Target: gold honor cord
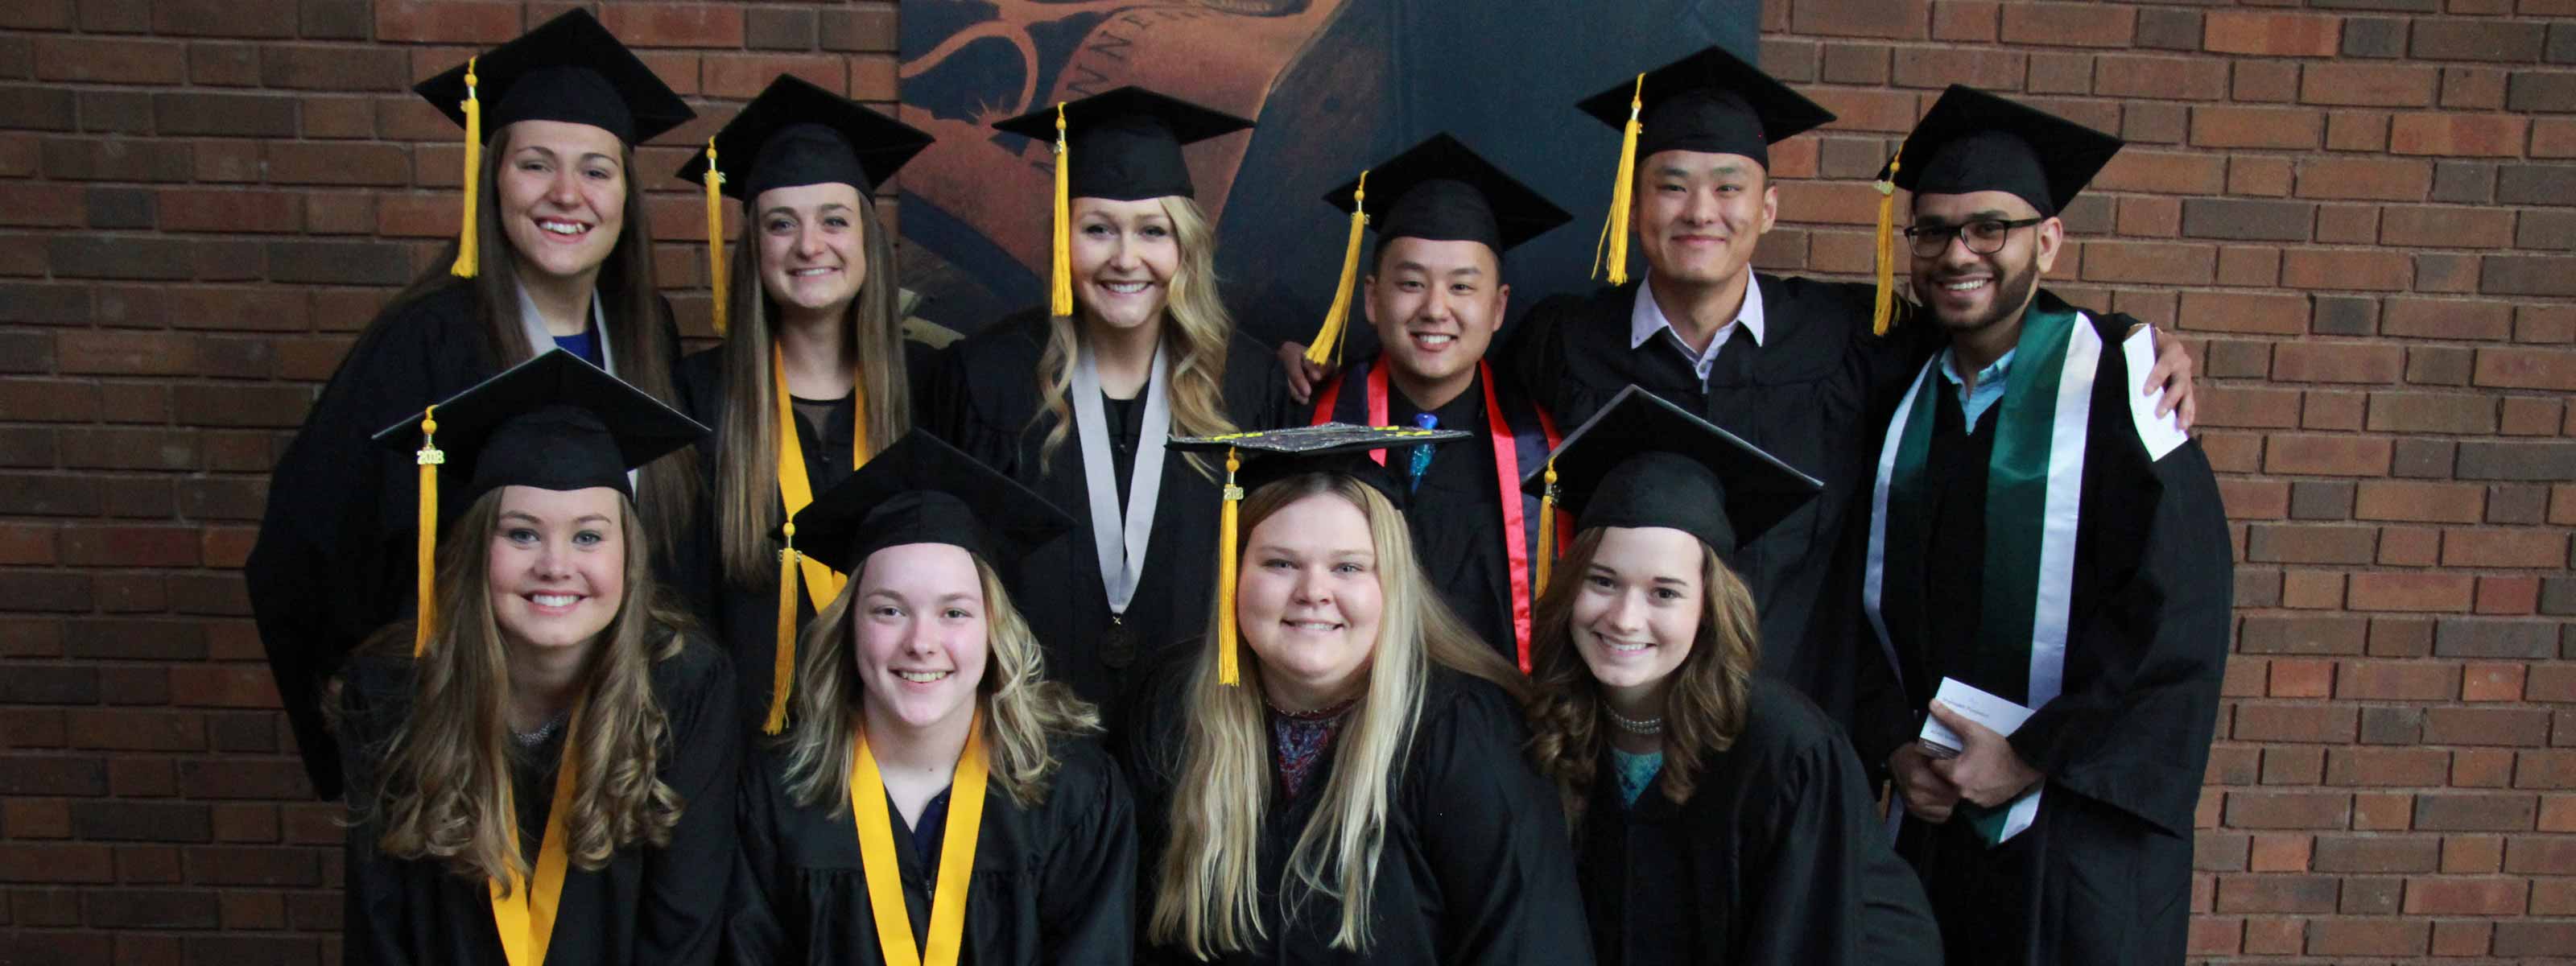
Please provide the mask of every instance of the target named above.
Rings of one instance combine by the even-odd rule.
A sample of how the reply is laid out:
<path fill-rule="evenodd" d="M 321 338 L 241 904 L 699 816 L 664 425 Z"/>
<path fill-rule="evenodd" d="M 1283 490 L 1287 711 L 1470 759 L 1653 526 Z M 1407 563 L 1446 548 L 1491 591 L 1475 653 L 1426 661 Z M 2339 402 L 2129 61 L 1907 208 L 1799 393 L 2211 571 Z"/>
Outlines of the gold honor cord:
<path fill-rule="evenodd" d="M 577 734 L 569 734 L 556 769 L 556 779 L 532 883 L 525 881 L 513 870 L 508 883 L 489 882 L 490 900 L 496 929 L 509 966 L 541 966 L 545 962 L 568 868 L 566 818 L 575 798 L 578 755 Z M 504 810 L 499 820 L 508 822 L 511 855 L 521 855 L 515 807 L 509 803 L 505 787 Z M 570 717 L 576 724 L 581 718 L 582 708 L 577 704 Z"/>
<path fill-rule="evenodd" d="M 884 784 L 863 729 L 855 736 L 857 747 L 848 784 L 872 912 L 882 953 L 889 966 L 954 966 L 962 950 L 963 919 L 986 793 L 988 762 L 981 734 L 980 710 L 970 722 L 968 738 L 955 771 L 934 892 L 926 945 L 917 948 L 902 890 Z"/>
<path fill-rule="evenodd" d="M 772 701 L 763 732 L 775 735 L 783 730 L 787 702 L 791 692 L 795 656 L 793 596 L 796 570 L 801 566 L 807 595 L 818 614 L 841 593 L 847 577 L 820 561 L 792 549 L 792 523 L 789 548 L 783 551 L 780 587 L 780 617 L 774 660 Z M 813 495 L 795 425 L 791 398 L 783 367 L 783 350 L 773 342 L 773 376 L 778 427 L 777 480 L 785 515 L 790 519 L 812 502 Z M 854 372 L 852 396 L 854 404 L 853 470 L 867 459 L 866 411 L 862 384 Z M 785 559 L 793 559 L 798 567 L 785 566 Z"/>

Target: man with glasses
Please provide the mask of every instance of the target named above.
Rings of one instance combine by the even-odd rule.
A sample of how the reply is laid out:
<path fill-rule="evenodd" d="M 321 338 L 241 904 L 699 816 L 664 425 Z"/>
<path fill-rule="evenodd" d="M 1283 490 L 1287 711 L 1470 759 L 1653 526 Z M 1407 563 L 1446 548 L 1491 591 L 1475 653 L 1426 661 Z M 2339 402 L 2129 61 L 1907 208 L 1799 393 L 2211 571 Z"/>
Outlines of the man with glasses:
<path fill-rule="evenodd" d="M 1914 193 L 1907 245 L 1920 322 L 1946 345 L 1915 373 L 1888 422 L 1870 492 L 1862 608 L 1889 664 L 1897 668 L 1910 712 L 1879 722 L 1859 743 L 1894 772 L 1904 817 L 1898 847 L 1925 880 L 1951 963 L 2173 963 L 2185 957 L 2194 816 L 2209 747 L 2230 629 L 2231 551 L 2215 481 L 2200 448 L 2138 395 L 2133 375 L 2155 357 L 2155 333 L 2127 318 L 2075 308 L 2038 285 L 2066 244 L 2061 211 L 2120 146 L 2118 139 L 1978 90 L 1951 86 L 1902 145 L 1894 181 Z"/>

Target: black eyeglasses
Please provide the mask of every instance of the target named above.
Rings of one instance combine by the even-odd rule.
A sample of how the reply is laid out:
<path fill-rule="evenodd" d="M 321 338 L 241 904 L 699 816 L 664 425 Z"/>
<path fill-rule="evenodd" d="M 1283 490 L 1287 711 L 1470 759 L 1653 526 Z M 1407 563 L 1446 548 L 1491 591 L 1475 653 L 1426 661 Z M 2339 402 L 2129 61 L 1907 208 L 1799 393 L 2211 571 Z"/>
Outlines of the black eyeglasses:
<path fill-rule="evenodd" d="M 2043 216 L 2023 219 L 1980 219 L 1956 225 L 1922 225 L 1905 228 L 1903 233 L 1910 241 L 1912 253 L 1917 257 L 1932 258 L 1941 255 L 1953 237 L 1961 238 L 1970 252 L 1976 254 L 1992 254 L 2001 250 L 2012 229 L 2040 224 L 2046 220 Z"/>

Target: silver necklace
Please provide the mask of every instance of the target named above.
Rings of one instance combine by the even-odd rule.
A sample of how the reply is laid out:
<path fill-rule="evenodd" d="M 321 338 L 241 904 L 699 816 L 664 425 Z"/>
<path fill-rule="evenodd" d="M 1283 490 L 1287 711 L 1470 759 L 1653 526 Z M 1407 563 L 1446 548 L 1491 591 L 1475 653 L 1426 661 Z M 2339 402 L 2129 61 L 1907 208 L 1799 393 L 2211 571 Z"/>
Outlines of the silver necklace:
<path fill-rule="evenodd" d="M 531 732 L 521 732 L 511 728 L 511 733 L 515 742 L 524 748 L 531 748 L 541 745 L 555 735 L 568 720 L 568 711 L 560 712 Z"/>
<path fill-rule="evenodd" d="M 1664 721 L 1660 717 L 1640 720 L 1626 717 L 1605 705 L 1602 710 L 1614 726 L 1629 733 L 1641 735 L 1653 735 L 1662 733 L 1664 729 Z"/>

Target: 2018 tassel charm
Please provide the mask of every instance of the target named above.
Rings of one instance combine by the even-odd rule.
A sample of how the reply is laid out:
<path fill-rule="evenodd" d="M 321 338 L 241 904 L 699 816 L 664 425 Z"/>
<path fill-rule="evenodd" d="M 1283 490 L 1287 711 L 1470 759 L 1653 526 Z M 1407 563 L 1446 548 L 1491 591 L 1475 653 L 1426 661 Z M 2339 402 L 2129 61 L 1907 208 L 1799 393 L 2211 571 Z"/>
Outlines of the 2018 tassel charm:
<path fill-rule="evenodd" d="M 703 176 L 709 259 L 710 285 L 713 304 L 712 317 L 714 332 L 721 337 L 728 331 L 728 302 L 726 268 L 723 256 L 723 227 L 720 186 L 726 181 L 717 166 L 717 151 L 714 140 L 710 136 L 706 149 L 707 165 Z"/>
<path fill-rule="evenodd" d="M 1236 474 L 1240 466 L 1239 451 L 1229 447 L 1226 466 L 1227 475 L 1223 493 L 1219 530 L 1220 554 L 1218 580 L 1220 611 L 1217 630 L 1219 653 L 1219 682 L 1229 686 L 1239 684 L 1238 630 L 1236 612 L 1236 591 L 1239 549 L 1237 545 L 1238 511 L 1245 492 L 1236 484 Z"/>
<path fill-rule="evenodd" d="M 1894 237 L 1893 211 L 1896 174 L 1901 166 L 1902 144 L 1886 166 L 1886 176 L 1873 185 L 1879 194 L 1875 240 L 1875 285 L 1872 328 L 1875 335 L 1886 335 L 1892 321 L 1893 311 Z"/>
<path fill-rule="evenodd" d="M 1361 245 L 1368 220 L 1364 204 L 1367 173 L 1364 169 L 1360 176 L 1354 194 L 1345 252 L 1335 293 L 1319 333 L 1305 353 L 1306 360 L 1318 365 L 1338 361 L 1348 322 Z"/>
<path fill-rule="evenodd" d="M 438 527 L 437 472 L 446 458 L 433 442 L 437 425 L 434 418 L 435 404 L 425 408 L 421 422 L 422 444 L 416 455 L 418 496 L 417 515 L 417 539 L 416 610 L 414 658 L 421 657 L 435 632 L 435 563 Z"/>
<path fill-rule="evenodd" d="M 797 571 L 798 552 L 793 548 L 794 524 L 790 522 L 783 527 L 786 545 L 780 552 L 779 590 L 771 699 L 762 729 L 765 734 L 775 735 L 782 732 L 786 719 L 795 662 Z"/>
<path fill-rule="evenodd" d="M 1629 116 L 1623 128 L 1621 148 L 1612 198 L 1602 237 L 1596 244 L 1596 263 L 1593 274 L 1599 276 L 1604 260 L 1599 254 L 1606 247 L 1607 280 L 1612 286 L 1627 282 L 1625 266 L 1627 258 L 1630 208 L 1632 204 L 1638 142 L 1641 131 L 1642 83 L 1645 75 L 1641 73 L 1637 79 L 1630 106 Z"/>
<path fill-rule="evenodd" d="M 1070 226 L 1069 201 L 1069 150 L 1066 133 L 1065 105 L 1060 101 L 1057 108 L 1053 190 L 1053 223 L 1050 246 L 1050 312 L 1053 316 L 1068 317 L 1074 313 L 1072 293 L 1069 247 Z"/>
<path fill-rule="evenodd" d="M 1551 579 L 1553 562 L 1556 556 L 1555 534 L 1557 511 L 1557 484 L 1558 476 L 1552 455 L 1545 466 L 1536 563 L 1536 586 L 1533 591 L 1533 597 L 1544 593 Z"/>

